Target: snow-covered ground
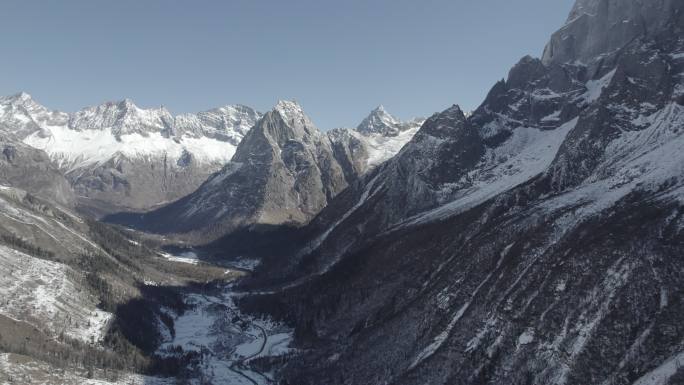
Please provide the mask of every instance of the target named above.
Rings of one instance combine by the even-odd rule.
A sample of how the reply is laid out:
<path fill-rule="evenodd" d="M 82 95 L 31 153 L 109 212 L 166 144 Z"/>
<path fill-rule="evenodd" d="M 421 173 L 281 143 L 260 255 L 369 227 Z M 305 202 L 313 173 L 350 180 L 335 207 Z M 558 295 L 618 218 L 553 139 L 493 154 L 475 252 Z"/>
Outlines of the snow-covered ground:
<path fill-rule="evenodd" d="M 231 264 L 234 268 L 241 270 L 248 271 L 253 271 L 260 265 L 261 261 L 257 259 L 251 259 L 239 257 L 236 261 L 232 261 Z"/>
<path fill-rule="evenodd" d="M 247 377 L 259 384 L 271 383 L 270 374 L 258 372 L 249 368 L 249 360 L 259 357 L 284 355 L 292 351 L 289 345 L 293 338 L 292 330 L 268 319 L 258 319 L 241 313 L 234 301 L 234 295 L 227 287 L 222 293 L 210 295 L 195 293 L 186 294 L 184 302 L 192 308 L 181 315 L 174 315 L 170 310 L 166 312 L 174 317 L 175 336 L 168 334 L 169 338 L 160 347 L 156 353 L 162 356 L 173 355 L 175 347 L 181 347 L 185 352 L 192 351 L 204 353 L 201 370 L 214 384 L 254 384 Z"/>
<path fill-rule="evenodd" d="M 16 320 L 27 322 L 39 329 L 44 330 L 51 336 L 56 337 L 63 331 L 67 336 L 89 343 L 99 343 L 103 337 L 112 315 L 96 308 L 97 299 L 87 294 L 76 280 L 80 275 L 65 265 L 36 258 L 4 246 L 0 246 L 0 314 Z"/>
<path fill-rule="evenodd" d="M 369 169 L 374 167 L 386 161 L 398 153 L 405 144 L 409 142 L 418 131 L 421 125 L 416 126 L 416 127 L 400 132 L 395 136 L 386 136 L 374 133 L 366 135 L 360 134 L 366 141 L 368 153 L 367 165 Z"/>
<path fill-rule="evenodd" d="M 107 380 L 101 371 L 96 371 L 93 379 L 86 378 L 87 373 L 84 369 L 81 373 L 54 367 L 44 362 L 35 360 L 28 357 L 6 353 L 0 353 L 0 384 L 26 384 L 65 385 L 176 385 L 176 379 L 169 379 L 122 373 L 118 373 L 114 376 L 113 372 L 109 372 Z"/>
<path fill-rule="evenodd" d="M 672 357 L 655 369 L 643 376 L 633 384 L 636 385 L 666 385 L 671 384 L 670 379 L 672 377 L 677 373 L 677 371 L 684 367 L 684 352 L 680 352 Z"/>
<path fill-rule="evenodd" d="M 190 264 L 197 265 L 200 261 L 196 253 L 191 251 L 183 251 L 185 252 L 175 253 L 162 252 L 158 254 L 170 261 Z"/>
<path fill-rule="evenodd" d="M 4 220 L 0 223 L 11 233 L 29 236 L 28 240 L 35 244 L 40 245 L 44 243 L 55 245 L 52 249 L 56 250 L 60 247 L 75 255 L 83 253 L 95 252 L 108 255 L 101 247 L 87 238 L 77 227 L 84 222 L 69 210 L 52 205 L 52 210 L 58 210 L 60 214 L 65 214 L 77 224 L 66 225 L 48 210 L 43 210 L 40 206 L 33 208 L 24 204 L 23 200 L 27 192 L 16 188 L 5 186 L 0 186 L 0 219 Z"/>

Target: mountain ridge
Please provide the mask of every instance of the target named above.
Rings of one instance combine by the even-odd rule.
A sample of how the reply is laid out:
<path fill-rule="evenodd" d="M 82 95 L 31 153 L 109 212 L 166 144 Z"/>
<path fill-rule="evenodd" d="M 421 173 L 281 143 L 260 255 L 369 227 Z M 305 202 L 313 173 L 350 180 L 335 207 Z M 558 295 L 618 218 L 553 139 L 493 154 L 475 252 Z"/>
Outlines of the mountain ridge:
<path fill-rule="evenodd" d="M 140 109 L 129 98 L 116 102 L 108 102 L 70 114 L 50 110 L 36 102 L 26 92 L 0 99 L 0 129 L 3 133 L 35 148 L 45 151 L 65 174 L 77 193 L 81 209 L 97 216 L 117 211 L 146 210 L 191 193 L 210 175 L 228 163 L 241 139 L 261 115 L 250 107 L 229 105 L 198 113 L 173 116 L 164 108 Z"/>
<path fill-rule="evenodd" d="M 214 174 L 193 193 L 176 201 L 145 214 L 117 214 L 106 217 L 107 221 L 130 225 L 149 231 L 174 234 L 195 239 L 213 240 L 244 227 L 256 225 L 277 226 L 281 225 L 302 226 L 321 211 L 334 197 L 361 176 L 392 156 L 416 133 L 420 119 L 407 123 L 391 120 L 392 128 L 402 127 L 395 134 L 373 133 L 365 134 L 353 129 L 337 129 L 324 133 L 317 128 L 297 102 L 281 100 L 255 124 L 242 140 L 230 162 L 220 171 Z M 374 116 L 379 111 L 375 110 L 368 116 Z M 182 221 L 174 221 L 170 218 L 182 218 Z"/>
<path fill-rule="evenodd" d="M 684 279 L 680 255 L 684 249 L 683 103 L 684 3 L 669 1 L 664 14 L 651 2 L 628 1 L 627 6 L 605 0 L 579 1 L 573 11 L 593 5 L 602 11 L 593 17 L 572 14 L 567 25 L 553 35 L 543 59 L 525 57 L 512 68 L 507 79 L 494 85 L 482 105 L 466 118 L 455 107 L 429 119 L 398 155 L 365 176 L 329 204 L 302 233 L 306 240 L 298 252 L 271 256 L 246 288 L 269 285 L 262 295 L 245 299 L 244 307 L 268 311 L 301 326 L 298 342 L 308 350 L 283 374 L 289 383 L 314 384 L 325 378 L 332 383 L 445 384 L 652 384 L 679 384 L 684 374 L 672 365 L 681 361 L 683 332 L 677 325 L 684 308 L 670 299 L 681 295 Z M 604 31 L 628 12 L 633 19 L 648 18 L 657 10 L 652 29 L 634 36 L 631 28 Z M 590 39 L 578 23 L 597 29 Z"/>

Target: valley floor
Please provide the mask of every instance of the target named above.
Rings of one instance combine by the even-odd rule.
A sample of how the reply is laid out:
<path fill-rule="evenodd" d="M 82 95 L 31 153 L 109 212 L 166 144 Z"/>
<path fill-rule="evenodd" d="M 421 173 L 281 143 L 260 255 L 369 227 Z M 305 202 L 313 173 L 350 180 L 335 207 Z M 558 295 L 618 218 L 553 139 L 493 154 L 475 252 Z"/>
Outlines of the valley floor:
<path fill-rule="evenodd" d="M 164 275 L 147 273 L 152 277 L 144 282 L 147 287 L 178 299 L 167 306 L 154 302 L 144 303 L 142 307 L 159 308 L 144 314 L 134 314 L 132 319 L 100 310 L 96 298 L 90 295 L 76 272 L 63 264 L 33 257 L 0 244 L 0 318 L 0 341 L 13 348 L 0 353 L 0 384 L 86 384 L 165 385 L 169 384 L 264 385 L 274 383 L 274 368 L 294 351 L 289 346 L 293 338 L 293 330 L 268 318 L 243 314 L 235 302 L 247 293 L 234 292 L 234 278 L 240 275 L 236 267 L 216 266 L 203 261 L 190 252 L 160 252 L 157 258 L 170 270 Z M 180 366 L 178 378 L 152 377 L 113 369 L 106 370 L 96 364 L 88 367 L 87 353 L 73 364 L 65 355 L 58 358 L 53 354 L 71 354 L 61 346 L 61 334 L 104 355 L 110 348 L 104 341 L 110 328 L 116 327 L 117 322 L 132 325 L 132 330 L 141 335 L 144 343 L 153 343 L 157 348 L 147 354 L 152 360 L 173 362 Z M 142 327 L 139 322 L 150 322 L 139 317 L 152 317 L 152 329 Z M 179 284 L 186 276 L 201 277 L 188 280 L 186 285 Z M 50 353 L 44 348 L 45 344 L 50 346 Z"/>
<path fill-rule="evenodd" d="M 195 292 L 184 295 L 184 303 L 192 309 L 180 315 L 173 314 L 170 309 L 164 309 L 174 317 L 174 330 L 168 330 L 160 323 L 165 340 L 156 353 L 162 357 L 177 354 L 179 347 L 184 352 L 196 352 L 200 354 L 200 364 L 196 369 L 198 377 L 209 381 L 213 384 L 247 385 L 256 384 L 260 385 L 274 383 L 273 374 L 256 368 L 253 363 L 260 358 L 283 356 L 291 352 L 289 345 L 293 338 L 293 331 L 283 325 L 273 322 L 266 318 L 256 318 L 242 313 L 235 304 L 235 299 L 241 295 L 232 291 L 232 285 L 228 284 L 210 293 Z"/>

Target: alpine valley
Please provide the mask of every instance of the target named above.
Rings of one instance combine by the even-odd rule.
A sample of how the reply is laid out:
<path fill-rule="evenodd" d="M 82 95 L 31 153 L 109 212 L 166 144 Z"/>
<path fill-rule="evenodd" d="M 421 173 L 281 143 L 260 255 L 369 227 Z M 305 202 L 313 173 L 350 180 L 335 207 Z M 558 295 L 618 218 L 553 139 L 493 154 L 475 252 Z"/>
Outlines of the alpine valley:
<path fill-rule="evenodd" d="M 466 113 L 456 104 L 427 118 L 401 121 L 379 106 L 356 127 L 320 131 L 298 102 L 281 101 L 265 114 L 239 104 L 176 117 L 165 109 L 142 109 L 128 99 L 68 113 L 49 110 L 24 93 L 0 99 L 0 383 L 80 384 L 483 385 L 684 385 L 684 3 L 680 0 L 577 0 L 565 24 L 552 35 L 540 58 L 524 57 L 493 87 L 477 110 Z"/>

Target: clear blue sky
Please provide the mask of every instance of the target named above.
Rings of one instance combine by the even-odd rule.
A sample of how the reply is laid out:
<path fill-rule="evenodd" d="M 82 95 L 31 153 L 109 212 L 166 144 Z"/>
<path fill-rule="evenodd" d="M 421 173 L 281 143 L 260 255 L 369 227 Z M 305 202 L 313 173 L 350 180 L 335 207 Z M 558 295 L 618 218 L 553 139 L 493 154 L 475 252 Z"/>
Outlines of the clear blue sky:
<path fill-rule="evenodd" d="M 226 104 L 241 103 L 266 111 L 279 99 L 297 99 L 321 129 L 356 125 L 371 109 L 380 104 L 399 117 L 425 116 L 457 103 L 470 110 L 479 105 L 494 82 L 505 77 L 511 66 L 527 53 L 539 57 L 550 34 L 563 24 L 574 0 L 215 0 L 172 1 L 166 0 L 66 0 L 62 1 L 4 0 L 0 12 L 0 95 L 29 91 L 36 100 L 52 108 L 73 111 L 89 105 L 130 97 L 141 107 L 164 105 L 174 113 L 199 111 Z"/>

